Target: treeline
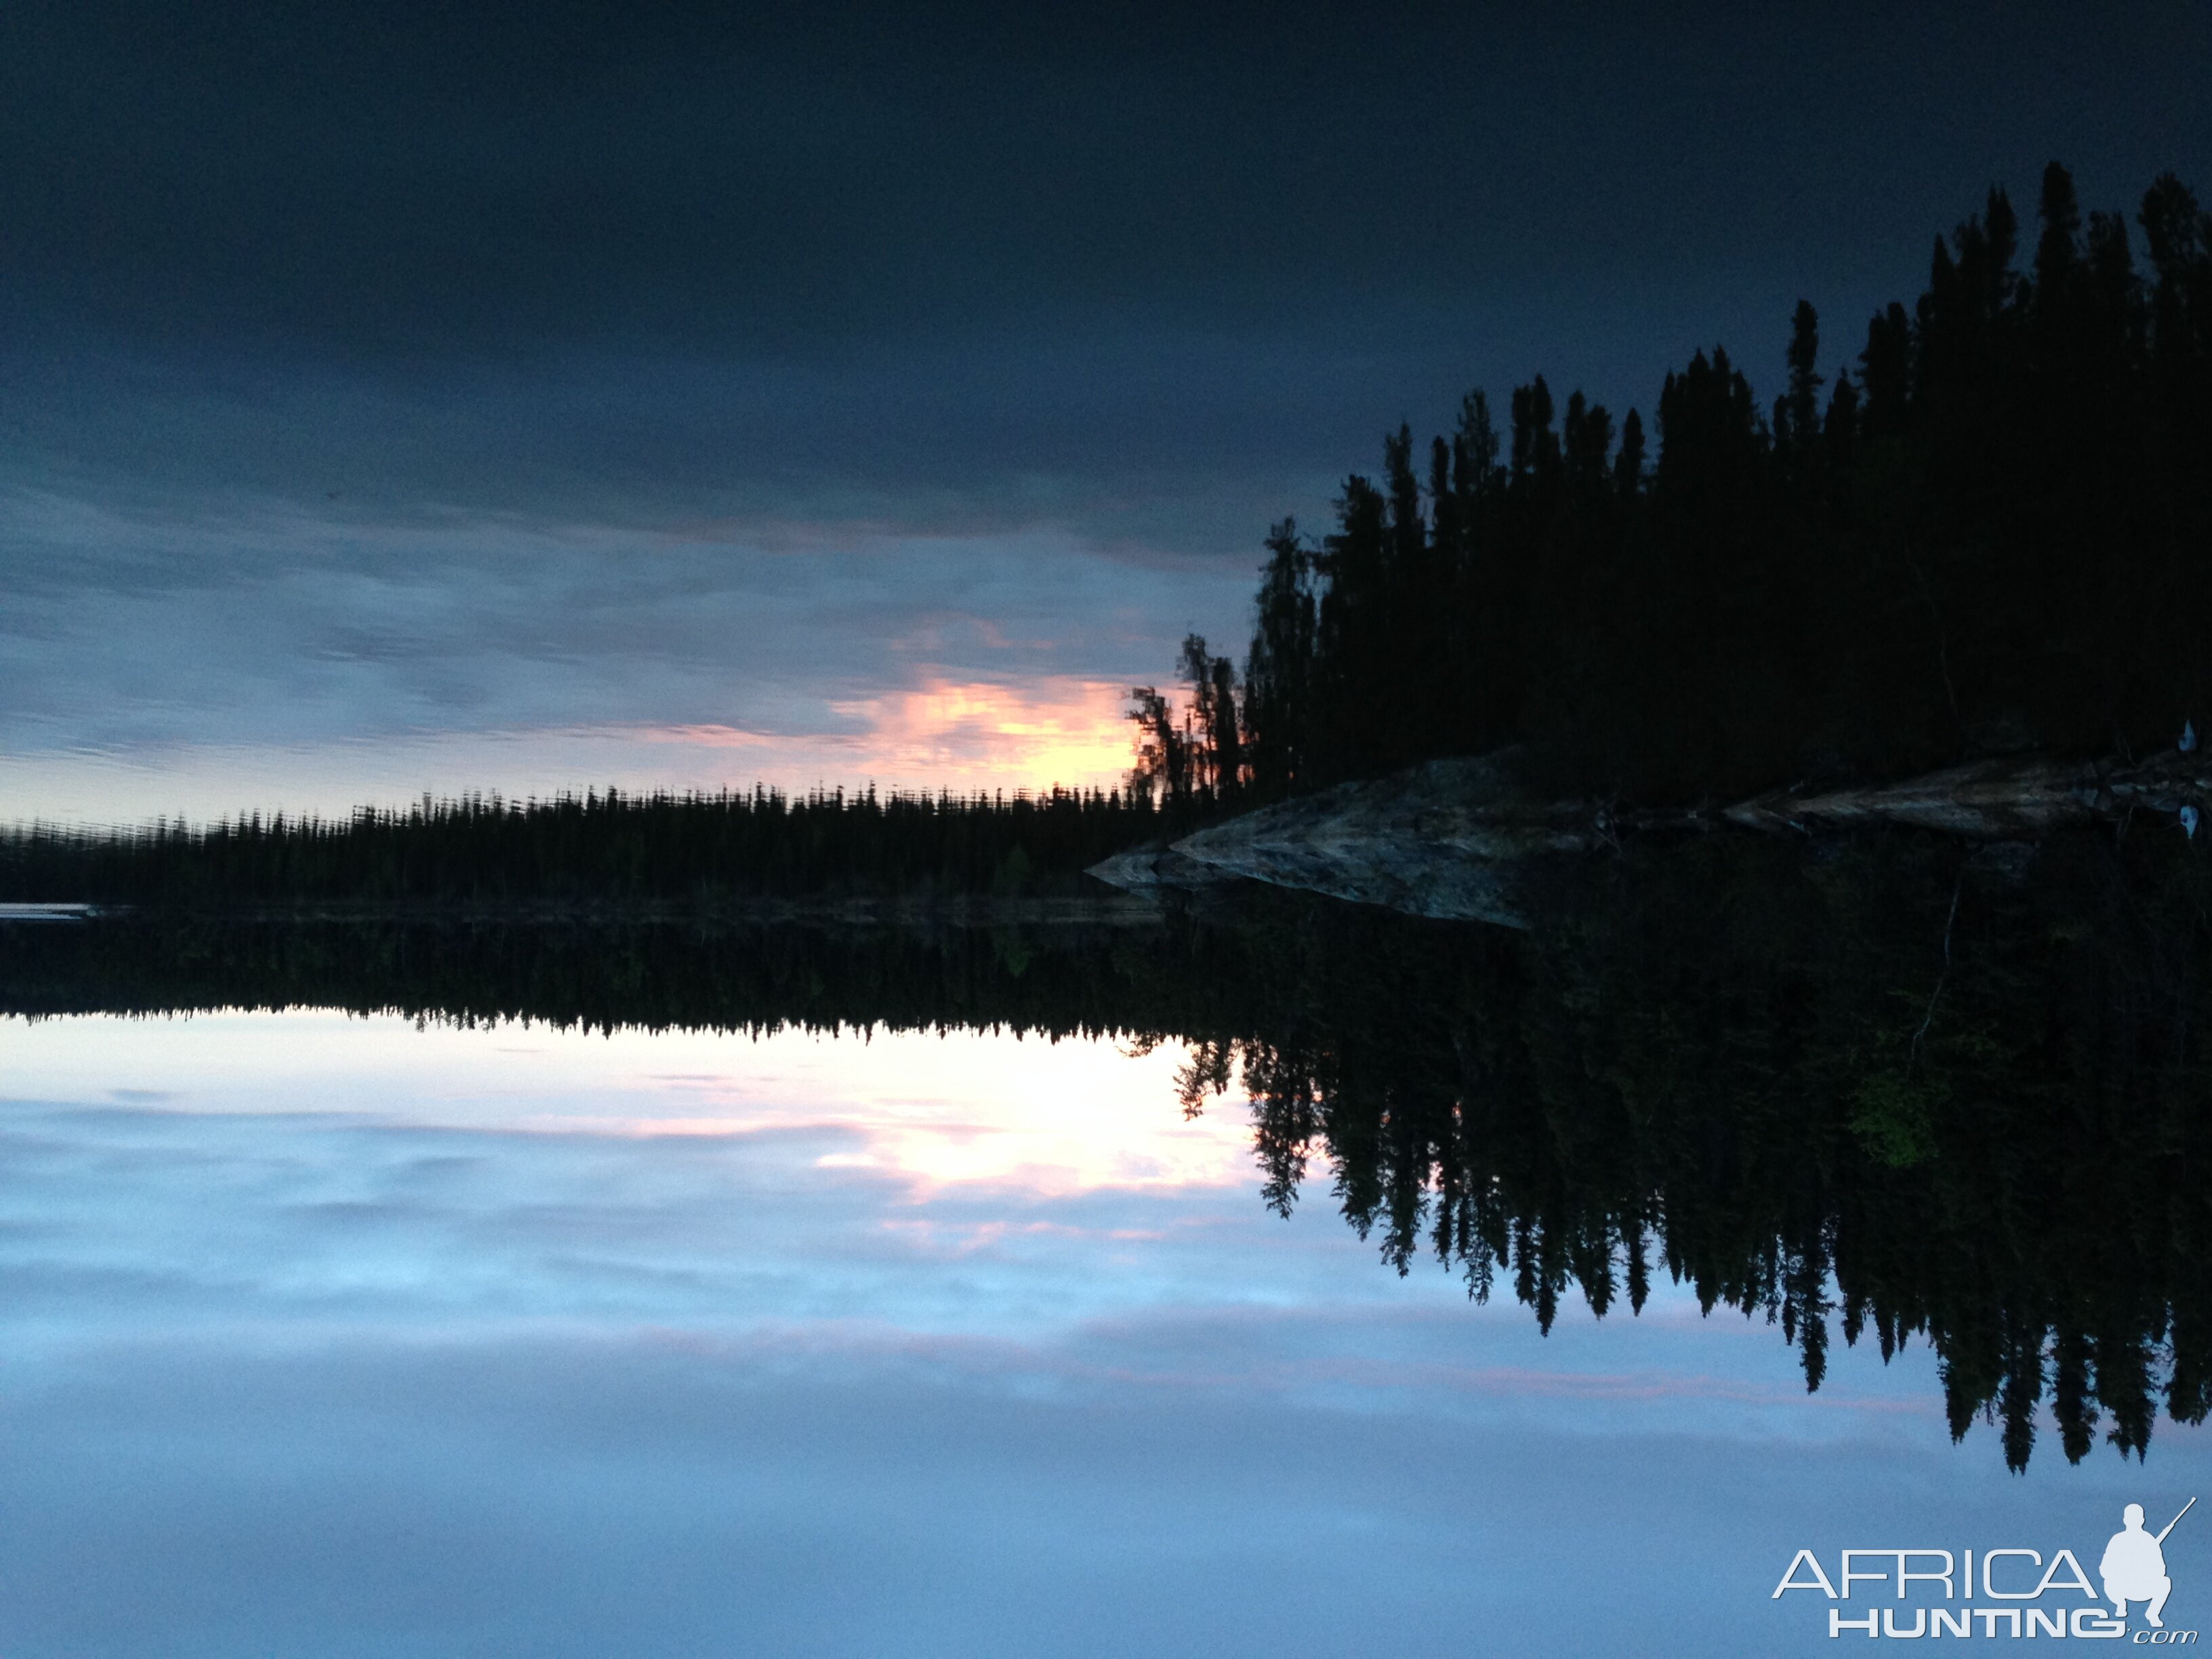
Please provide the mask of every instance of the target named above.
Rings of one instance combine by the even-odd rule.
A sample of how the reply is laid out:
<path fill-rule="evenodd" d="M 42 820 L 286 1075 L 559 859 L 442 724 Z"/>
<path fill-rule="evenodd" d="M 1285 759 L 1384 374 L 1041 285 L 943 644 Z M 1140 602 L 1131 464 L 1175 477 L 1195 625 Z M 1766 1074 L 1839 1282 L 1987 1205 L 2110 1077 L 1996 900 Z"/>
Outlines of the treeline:
<path fill-rule="evenodd" d="M 1042 926 L 791 921 L 714 923 L 696 918 L 554 921 L 503 918 L 298 921 L 150 910 L 73 924 L 0 926 L 0 1012 L 36 1018 L 95 1012 L 145 1015 L 313 1007 L 474 1026 L 514 1021 L 594 1030 L 678 1029 L 766 1035 L 787 1028 L 826 1031 L 994 1030 L 1049 1038 L 1159 1033 L 1181 1017 L 1211 1025 L 1206 1011 L 1176 1007 L 1193 992 L 1184 976 L 1164 971 L 1162 931 L 1074 921 Z"/>
<path fill-rule="evenodd" d="M 83 831 L 33 826 L 0 830 L 0 901 L 100 902 L 193 908 L 326 903 L 572 904 L 594 907 L 646 903 L 714 907 L 772 898 L 1016 898 L 1096 893 L 1082 871 L 1152 833 L 1159 812 L 1149 796 L 1132 790 L 969 796 L 817 792 L 797 799 L 759 787 L 748 793 L 626 795 L 613 790 L 520 804 L 479 797 L 423 803 L 404 811 L 362 811 L 345 819 L 254 816 L 205 825 L 165 822 L 141 830 Z"/>
<path fill-rule="evenodd" d="M 1935 247 L 1927 290 L 1871 318 L 1855 362 L 1824 377 L 1820 326 L 1810 303 L 1796 307 L 1781 395 L 1767 406 L 1721 348 L 1666 378 L 1651 421 L 1554 392 L 1541 376 L 1512 392 L 1501 427 L 1485 393 L 1467 398 L 1455 429 L 1419 452 L 1407 426 L 1386 441 L 1381 477 L 1346 479 L 1332 532 L 1314 543 L 1286 519 L 1271 534 L 1242 682 L 1195 637 L 1183 653 L 1192 707 L 1178 723 L 1148 687 L 1138 690 L 1139 782 L 1165 793 L 1269 798 L 1438 756 L 1525 744 L 1558 785 L 1656 800 L 1748 792 L 1782 782 L 1893 776 L 1984 753 L 2039 747 L 2082 755 L 2161 749 L 2212 710 L 2212 220 L 2171 174 L 2153 185 L 2135 215 L 2147 269 L 2122 216 L 2081 212 L 2069 174 L 2055 162 L 2045 172 L 2031 249 L 2004 191 Z"/>

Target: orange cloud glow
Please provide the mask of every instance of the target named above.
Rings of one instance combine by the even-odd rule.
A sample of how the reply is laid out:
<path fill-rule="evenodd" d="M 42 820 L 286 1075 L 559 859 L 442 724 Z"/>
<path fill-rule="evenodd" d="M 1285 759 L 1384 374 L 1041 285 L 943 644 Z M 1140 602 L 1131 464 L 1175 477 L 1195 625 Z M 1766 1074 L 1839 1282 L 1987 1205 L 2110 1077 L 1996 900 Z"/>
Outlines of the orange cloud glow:
<path fill-rule="evenodd" d="M 816 775 L 825 779 L 871 780 L 893 787 L 1028 789 L 1113 786 L 1127 775 L 1132 758 L 1126 687 L 1117 683 L 1053 676 L 1025 685 L 933 679 L 916 688 L 830 704 L 833 712 L 861 729 L 829 733 L 761 733 L 716 724 L 657 727 L 642 735 L 651 741 L 750 750 L 763 771 L 788 774 L 793 763 L 812 759 Z"/>
<path fill-rule="evenodd" d="M 170 745 L 118 755 L 77 751 L 34 757 L 0 754 L 0 796 L 15 818 L 123 824 L 170 812 L 204 820 L 253 809 L 343 815 L 362 805 L 402 805 L 422 798 L 483 791 L 518 801 L 610 785 L 630 792 L 749 789 L 757 781 L 796 794 L 821 785 L 952 793 L 1112 787 L 1124 780 L 1133 758 L 1123 684 L 1059 675 L 1019 684 L 932 678 L 914 687 L 822 705 L 816 730 L 760 731 L 733 724 L 620 724 L 410 733 L 333 744 Z"/>

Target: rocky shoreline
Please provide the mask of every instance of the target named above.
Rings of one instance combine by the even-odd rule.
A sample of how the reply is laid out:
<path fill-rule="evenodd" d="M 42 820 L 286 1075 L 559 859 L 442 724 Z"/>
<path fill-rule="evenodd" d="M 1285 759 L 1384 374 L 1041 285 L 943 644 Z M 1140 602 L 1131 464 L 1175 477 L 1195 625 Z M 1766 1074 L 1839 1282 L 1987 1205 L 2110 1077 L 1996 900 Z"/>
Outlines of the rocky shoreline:
<path fill-rule="evenodd" d="M 1124 852 L 1092 867 L 1091 875 L 1125 891 L 1195 890 L 1249 879 L 1431 917 L 1527 927 L 1515 892 L 1531 859 L 1614 844 L 1624 836 L 1668 830 L 1814 835 L 1891 824 L 1990 842 L 2022 841 L 2146 812 L 2166 817 L 2193 836 L 2199 807 L 2212 800 L 2212 759 L 2177 750 L 2140 762 L 2067 763 L 2039 757 L 1996 757 L 1894 783 L 1814 792 L 1780 789 L 1724 808 L 1619 812 L 1595 801 L 1541 799 L 1521 786 L 1511 753 L 1430 762 L 1388 777 L 1348 783 L 1239 815 L 1167 845 Z"/>

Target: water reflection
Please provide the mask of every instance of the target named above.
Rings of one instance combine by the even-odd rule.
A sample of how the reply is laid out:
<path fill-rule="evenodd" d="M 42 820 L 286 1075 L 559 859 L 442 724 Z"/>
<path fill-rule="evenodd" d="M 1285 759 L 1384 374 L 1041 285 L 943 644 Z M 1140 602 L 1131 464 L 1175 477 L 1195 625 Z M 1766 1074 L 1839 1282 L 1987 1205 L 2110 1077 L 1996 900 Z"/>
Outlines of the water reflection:
<path fill-rule="evenodd" d="M 1283 925 L 1273 952 L 1304 975 L 1298 996 L 1270 1007 L 1252 1036 L 1202 1046 L 1183 1082 L 1194 1102 L 1239 1066 L 1252 1091 L 1269 1201 L 1287 1209 L 1316 1152 L 1326 1152 L 1342 1211 L 1402 1271 L 1424 1248 L 1459 1267 L 1479 1297 L 1506 1287 L 1547 1329 L 1572 1289 L 1601 1314 L 1620 1300 L 1640 1310 L 1659 1268 L 1713 1307 L 1763 1314 L 1798 1346 L 1808 1389 L 1821 1385 L 1834 1333 L 1891 1354 L 1909 1334 L 1934 1343 L 1953 1435 L 1993 1420 L 2012 1468 L 2027 1464 L 2046 1405 L 2070 1462 L 2086 1455 L 2100 1431 L 2124 1452 L 2142 1453 L 2161 1403 L 2178 1421 L 2201 1422 L 2212 1401 L 2212 1314 L 2202 1267 L 2212 1234 L 2206 1051 L 2208 928 L 2203 865 L 2175 849 L 2084 842 L 1990 857 L 1903 840 L 1830 850 L 1698 844 L 1561 871 L 1534 942 L 1401 927 L 1356 910 Z"/>
<path fill-rule="evenodd" d="M 2075 1462 L 2103 1437 L 2140 1455 L 2160 1410 L 2196 1423 L 2212 1404 L 2212 1317 L 2200 1265 L 2212 1235 L 2204 1039 L 2212 951 L 2203 863 L 2176 837 L 1972 853 L 1905 836 L 1830 846 L 1704 841 L 1561 863 L 1539 894 L 1540 926 L 1522 936 L 1262 893 L 1139 927 L 721 928 L 133 919 L 0 935 L 0 994 L 21 1014 L 313 1006 L 471 1025 L 511 1021 L 613 1034 L 608 1057 L 649 1042 L 658 1070 L 638 1099 L 586 1065 L 574 1127 L 714 1136 L 794 1130 L 757 1091 L 871 1103 L 850 1115 L 803 1114 L 818 1168 L 883 1174 L 924 1188 L 981 1181 L 1048 1192 L 1227 1182 L 1255 1142 L 1266 1203 L 1287 1214 L 1315 1177 L 1401 1273 L 1432 1253 L 1480 1299 L 1510 1294 L 1547 1333 L 1577 1294 L 1594 1313 L 1646 1310 L 1660 1285 L 1772 1322 L 1819 1389 L 1838 1336 L 1891 1355 L 1915 1335 L 1933 1343 L 1952 1433 L 1994 1422 L 2008 1465 L 2026 1466 L 2044 1420 Z M 678 1061 L 669 1030 L 763 1036 L 769 1069 L 742 1087 L 713 1066 Z M 525 1121 L 479 1099 L 471 1124 L 545 1127 L 547 1091 L 535 1088 Z M 1128 1110 L 1133 1077 L 1182 1098 L 1182 1118 Z M 819 1043 L 805 1032 L 872 1032 L 866 1047 Z M 1249 1126 L 1216 1101 L 1233 1086 L 1251 1103 Z M 1005 1044 L 988 1031 L 1088 1042 Z"/>
<path fill-rule="evenodd" d="M 6 1039 L 8 1090 L 20 1097 L 199 1115 L 325 1115 L 339 1122 L 388 1130 L 586 1135 L 618 1140 L 683 1137 L 750 1140 L 804 1136 L 823 1147 L 810 1168 L 873 1172 L 918 1202 L 961 1183 L 1051 1197 L 1107 1188 L 1244 1187 L 1250 1164 L 1250 1132 L 1227 1115 L 1194 1121 L 1141 1106 L 1170 1100 L 1188 1053 L 1176 1043 L 1135 1054 L 1107 1042 L 1025 1040 L 972 1030 L 879 1031 L 859 1037 L 790 1026 L 752 1038 L 706 1031 L 586 1030 L 513 1024 L 480 1030 L 301 1009 L 276 1014 L 211 1013 L 179 1021 L 100 1015 L 16 1024 Z"/>
<path fill-rule="evenodd" d="M 1723 1621 L 1751 1647 L 1769 1578 L 1765 1534 L 1808 1469 L 1905 1468 L 1941 1439 L 1923 1364 L 1852 1376 L 1808 1400 L 1765 1333 L 1711 1323 L 1662 1285 L 1627 1348 L 1571 1309 L 1546 1338 L 1515 1309 L 1470 1310 L 1448 1278 L 1386 1274 L 1325 1210 L 1282 1223 L 1253 1199 L 1248 1126 L 1232 1111 L 1185 1121 L 1173 1098 L 1187 1048 L 981 1034 L 615 1033 L 236 1012 L 168 1019 L 82 1014 L 0 1027 L 0 1547 L 11 1654 L 842 1652 L 961 1655 L 1359 1653 L 1384 1626 L 1403 1652 L 1559 1650 L 1560 1559 L 1516 1518 L 1567 1508 L 1592 1540 L 1666 1540 L 1569 1646 L 1744 1579 Z M 1994 1460 L 1948 1460 L 1954 1512 L 2005 1512 Z M 1356 1556 L 1356 1583 L 1319 1588 Z"/>

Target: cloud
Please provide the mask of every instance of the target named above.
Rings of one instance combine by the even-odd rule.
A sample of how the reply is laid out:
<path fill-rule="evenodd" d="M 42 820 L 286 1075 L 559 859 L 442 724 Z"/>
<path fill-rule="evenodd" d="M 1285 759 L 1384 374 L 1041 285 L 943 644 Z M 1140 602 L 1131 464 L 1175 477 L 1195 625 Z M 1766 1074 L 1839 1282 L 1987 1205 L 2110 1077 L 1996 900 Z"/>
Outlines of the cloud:
<path fill-rule="evenodd" d="M 1875 224 L 1917 253 L 1929 227 L 1890 224 L 1901 203 L 1954 216 L 1997 164 L 2035 167 L 2054 145 L 2176 163 L 2204 153 L 2191 101 L 2211 40 L 2192 7 L 2102 27 L 2047 4 L 1966 16 L 1660 20 L 1631 7 L 1602 6 L 1571 31 L 1535 13 L 1219 9 L 1201 23 L 1174 8 L 1135 4 L 1047 27 L 1003 4 L 942 7 L 924 23 L 895 8 L 805 9 L 414 7 L 374 20 L 219 4 L 27 13 L 9 24 L 4 210 L 19 295 L 118 329 L 189 342 L 228 338 L 402 366 L 433 355 L 507 358 L 549 339 L 661 339 L 792 356 L 1007 327 L 1049 337 L 1070 312 L 1344 325 L 1360 301 L 1410 294 L 1461 301 L 1470 286 L 1591 286 L 1594 264 L 1663 283 L 1726 249 L 1754 258 L 1847 247 Z"/>
<path fill-rule="evenodd" d="M 2057 154 L 2075 163 L 2088 202 L 2123 206 L 2161 167 L 2212 181 L 2200 96 L 2212 54 L 2202 8 L 2166 5 L 2121 26 L 2052 6 L 1859 20 L 1808 14 L 1677 20 L 1607 6 L 1567 30 L 1541 12 L 1208 12 L 1137 5 L 1042 27 L 1019 9 L 616 7 L 410 7 L 370 19 L 220 3 L 19 9 L 0 23 L 1 304 L 0 781 L 12 812 L 105 818 L 410 798 L 427 789 L 715 781 L 623 731 L 713 726 L 777 738 L 792 781 L 857 781 L 846 739 L 875 721 L 900 754 L 988 774 L 990 742 L 1009 742 L 1008 785 L 1041 781 L 991 714 L 902 737 L 951 687 L 1042 705 L 1071 682 L 1140 683 L 1164 674 L 1186 627 L 1237 644 L 1261 538 L 1285 513 L 1318 529 L 1346 471 L 1373 465 L 1384 428 L 1437 429 L 1471 385 L 1500 393 L 1533 374 L 1647 414 L 1664 369 L 1717 338 L 1771 383 L 1796 299 L 1821 307 L 1829 371 L 1851 359 L 1860 318 L 1919 283 L 1929 235 Z"/>
<path fill-rule="evenodd" d="M 97 487 L 234 488 L 402 513 L 432 502 L 656 522 L 729 508 L 808 522 L 857 514 L 960 527 L 1079 520 L 1183 548 L 1251 545 L 1270 510 L 1310 511 L 1401 416 L 1433 425 L 1471 383 L 1502 391 L 1535 371 L 1647 412 L 1662 369 L 1720 337 L 1741 362 L 1777 374 L 1790 307 L 1802 294 L 1822 307 L 1838 362 L 1867 311 L 1921 278 L 1928 240 L 2006 179 L 2025 198 L 2051 155 L 2075 164 L 2089 201 L 2124 205 L 2161 168 L 2212 173 L 2197 99 L 2212 46 L 2202 9 L 2173 3 L 2120 25 L 2051 5 L 1860 20 L 1814 15 L 1669 19 L 1609 5 L 1571 30 L 1540 12 L 1187 12 L 1140 4 L 1045 29 L 1003 5 L 939 7 L 925 26 L 892 9 L 416 8 L 376 21 L 206 3 L 27 11 L 8 20 L 0 125 L 0 222 L 9 226 L 0 401 L 9 471 Z"/>
<path fill-rule="evenodd" d="M 264 504 L 204 517 L 170 517 L 34 493 L 12 498 L 0 575 L 17 593 L 0 629 L 0 767 L 10 816 L 125 821 L 180 809 L 205 816 L 252 808 L 344 811 L 356 803 L 474 788 L 519 798 L 613 782 L 627 787 L 890 783 L 1014 787 L 1111 782 L 1127 764 L 1120 691 L 1169 668 L 1185 626 L 1236 638 L 1247 607 L 1245 565 L 1135 562 L 1053 532 L 954 537 L 817 530 L 804 551 L 781 538 L 455 515 L 439 524 L 364 526 Z"/>

